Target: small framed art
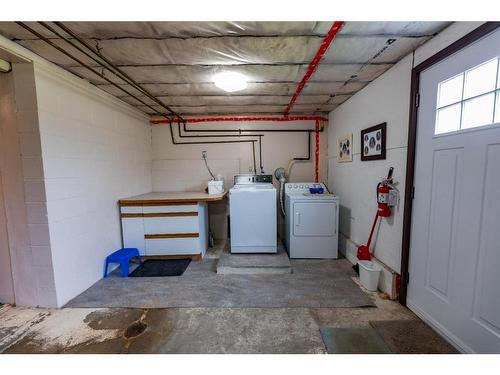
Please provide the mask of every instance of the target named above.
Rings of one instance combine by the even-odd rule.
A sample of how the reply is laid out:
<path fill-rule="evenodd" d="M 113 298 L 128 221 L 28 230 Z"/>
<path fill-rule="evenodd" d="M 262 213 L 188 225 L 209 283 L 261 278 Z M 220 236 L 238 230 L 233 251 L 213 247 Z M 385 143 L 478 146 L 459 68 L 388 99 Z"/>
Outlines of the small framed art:
<path fill-rule="evenodd" d="M 340 162 L 352 162 L 352 133 L 351 133 L 349 134 L 348 134 L 343 137 L 338 138 L 337 157 L 337 161 Z"/>
<path fill-rule="evenodd" d="M 361 161 L 365 161 L 382 159 L 386 159 L 386 123 L 384 122 L 361 131 Z"/>

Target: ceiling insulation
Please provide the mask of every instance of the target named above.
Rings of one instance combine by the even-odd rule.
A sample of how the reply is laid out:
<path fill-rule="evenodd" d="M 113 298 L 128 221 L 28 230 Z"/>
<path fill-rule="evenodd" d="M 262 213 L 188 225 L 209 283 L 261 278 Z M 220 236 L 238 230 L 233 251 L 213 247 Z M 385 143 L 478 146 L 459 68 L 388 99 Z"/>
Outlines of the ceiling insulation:
<path fill-rule="evenodd" d="M 328 22 L 64 22 L 67 27 L 131 77 L 134 81 L 181 115 L 269 114 L 281 116 L 332 23 Z M 448 22 L 346 22 L 292 108 L 290 114 L 325 114 L 346 100 L 396 63 L 403 57 L 447 26 Z M 14 22 L 0 22 L 1 34 L 145 112 L 151 115 L 154 111 L 62 53 Z M 155 102 L 104 69 L 37 22 L 27 22 L 28 26 L 92 67 L 153 108 L 162 109 Z M 215 74 L 229 71 L 244 74 L 248 80 L 248 88 L 230 95 L 213 84 Z M 53 23 L 48 23 L 65 37 L 69 36 Z"/>

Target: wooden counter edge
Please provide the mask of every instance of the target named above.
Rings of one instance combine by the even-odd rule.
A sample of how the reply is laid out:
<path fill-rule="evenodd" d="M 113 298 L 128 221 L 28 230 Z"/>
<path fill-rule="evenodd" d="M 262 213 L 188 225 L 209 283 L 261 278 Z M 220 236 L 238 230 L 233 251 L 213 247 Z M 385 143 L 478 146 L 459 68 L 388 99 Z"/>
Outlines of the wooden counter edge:
<path fill-rule="evenodd" d="M 121 199 L 118 201 L 121 206 L 126 206 L 149 205 L 188 205 L 201 203 L 206 202 L 211 202 L 220 201 L 224 199 L 227 194 L 227 190 L 221 195 L 219 195 L 212 197 L 208 195 L 204 198 L 198 199 L 187 198 L 155 199 Z"/>

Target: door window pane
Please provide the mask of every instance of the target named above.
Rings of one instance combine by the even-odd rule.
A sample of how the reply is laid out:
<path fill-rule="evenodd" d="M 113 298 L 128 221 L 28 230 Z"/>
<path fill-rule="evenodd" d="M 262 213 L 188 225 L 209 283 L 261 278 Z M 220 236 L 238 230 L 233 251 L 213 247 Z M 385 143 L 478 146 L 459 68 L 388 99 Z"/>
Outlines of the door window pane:
<path fill-rule="evenodd" d="M 500 91 L 497 91 L 496 97 L 495 114 L 494 123 L 500 123 Z"/>
<path fill-rule="evenodd" d="M 498 58 L 490 61 L 476 67 L 465 72 L 464 99 L 466 99 L 475 96 L 495 90 L 496 77 L 498 66 Z"/>
<path fill-rule="evenodd" d="M 500 57 L 487 61 L 477 66 L 451 78 L 446 79 L 438 84 L 435 131 L 435 134 L 440 134 L 489 125 L 493 124 L 500 123 Z"/>
<path fill-rule="evenodd" d="M 462 124 L 461 128 L 464 129 L 476 127 L 486 125 L 492 123 L 494 102 L 495 94 L 491 93 L 472 99 L 468 100 L 463 103 Z"/>
<path fill-rule="evenodd" d="M 499 89 L 500 89 L 500 60 L 498 64 L 497 79 L 497 83 L 496 88 Z"/>
<path fill-rule="evenodd" d="M 447 105 L 451 104 L 456 103 L 462 100 L 463 78 L 463 73 L 459 75 L 440 83 L 438 89 L 438 100 L 437 107 L 440 108 Z"/>
<path fill-rule="evenodd" d="M 460 121 L 461 103 L 453 105 L 438 110 L 437 112 L 436 121 L 435 134 L 448 133 L 446 132 L 456 131 L 460 129 Z"/>

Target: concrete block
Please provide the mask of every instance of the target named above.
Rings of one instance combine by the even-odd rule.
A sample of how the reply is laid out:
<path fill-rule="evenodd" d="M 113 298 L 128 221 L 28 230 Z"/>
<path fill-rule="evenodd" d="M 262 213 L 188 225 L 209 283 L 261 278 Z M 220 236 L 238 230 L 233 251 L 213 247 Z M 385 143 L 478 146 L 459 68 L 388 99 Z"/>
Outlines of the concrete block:
<path fill-rule="evenodd" d="M 220 258 L 218 262 L 217 269 L 217 274 L 288 274 L 292 273 L 292 269 L 290 261 L 286 252 L 282 249 L 276 254 L 238 254 L 224 253 Z"/>
<path fill-rule="evenodd" d="M 41 203 L 46 201 L 45 194 L 45 189 L 43 181 L 26 181 L 24 185 L 25 187 L 25 199 L 26 203 Z"/>
<path fill-rule="evenodd" d="M 28 228 L 31 246 L 50 246 L 50 240 L 48 224 L 28 224 Z"/>

